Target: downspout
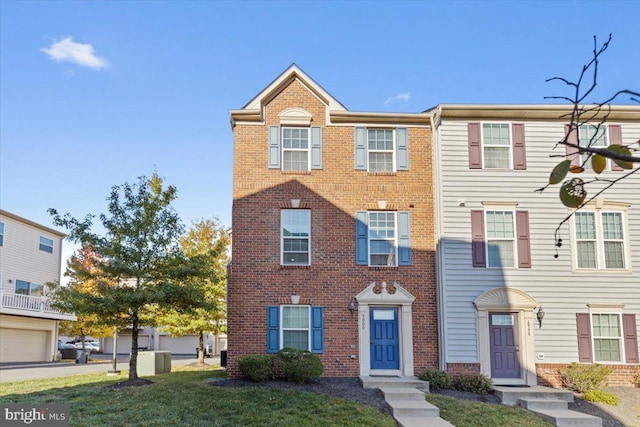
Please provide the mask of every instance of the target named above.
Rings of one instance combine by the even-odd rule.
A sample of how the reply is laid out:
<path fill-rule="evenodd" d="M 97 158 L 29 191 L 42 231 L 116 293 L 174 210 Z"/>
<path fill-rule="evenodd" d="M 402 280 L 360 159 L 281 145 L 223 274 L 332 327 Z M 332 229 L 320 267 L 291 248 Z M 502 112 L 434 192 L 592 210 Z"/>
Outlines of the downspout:
<path fill-rule="evenodd" d="M 447 366 L 446 359 L 447 349 L 445 313 L 446 315 L 446 298 L 444 288 L 444 262 L 442 254 L 442 244 L 441 240 L 443 231 L 442 226 L 443 211 L 442 204 L 442 182 L 441 177 L 442 169 L 442 165 L 440 145 L 440 123 L 442 112 L 442 106 L 437 106 L 430 116 L 432 132 L 432 143 L 433 163 L 432 174 L 434 193 L 434 237 L 436 248 L 436 287 L 437 309 L 438 337 L 439 369 L 445 372 Z"/>

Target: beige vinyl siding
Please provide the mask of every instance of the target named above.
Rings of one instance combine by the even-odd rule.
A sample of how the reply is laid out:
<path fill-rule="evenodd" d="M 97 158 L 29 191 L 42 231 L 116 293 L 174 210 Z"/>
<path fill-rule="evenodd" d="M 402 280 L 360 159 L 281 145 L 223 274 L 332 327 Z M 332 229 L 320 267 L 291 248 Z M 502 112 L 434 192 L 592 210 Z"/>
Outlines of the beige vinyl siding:
<path fill-rule="evenodd" d="M 440 245 L 444 298 L 445 358 L 448 363 L 478 363 L 476 316 L 473 300 L 483 292 L 496 287 L 514 287 L 526 292 L 544 306 L 546 314 L 541 330 L 537 324 L 532 325 L 536 353 L 545 353 L 545 363 L 565 363 L 578 360 L 575 312 L 586 312 L 588 303 L 625 304 L 624 313 L 637 313 L 636 319 L 640 322 L 640 205 L 640 175 L 620 182 L 605 193 L 604 200 L 629 202 L 627 248 L 631 252 L 629 270 L 624 272 L 599 271 L 587 273 L 573 271 L 570 226 L 564 225 L 561 232 L 563 246 L 559 250 L 559 258 L 555 260 L 554 230 L 569 212 L 558 200 L 559 186 L 551 187 L 541 194 L 533 191 L 544 186 L 553 167 L 561 158 L 550 158 L 551 154 L 564 155 L 564 146 L 552 148 L 564 135 L 564 122 L 516 121 L 524 124 L 527 158 L 527 171 L 469 169 L 468 158 L 467 121 L 444 120 L 438 130 L 438 143 L 440 172 L 441 228 Z M 517 203 L 517 209 L 529 211 L 532 269 L 485 269 L 472 267 L 470 210 L 483 208 L 482 202 L 506 202 Z M 640 124 L 622 124 L 623 143 L 632 143 L 640 138 Z M 602 177 L 619 177 L 623 172 L 604 171 Z"/>
<path fill-rule="evenodd" d="M 2 289 L 7 292 L 14 292 L 16 279 L 43 285 L 48 282 L 59 281 L 61 277 L 61 251 L 62 237 L 42 228 L 39 228 L 5 215 L 0 215 L 0 221 L 5 224 L 4 244 L 0 249 L 0 259 L 1 257 L 0 269 L 2 280 Z M 53 240 L 53 254 L 39 250 L 39 240 L 41 236 Z"/>

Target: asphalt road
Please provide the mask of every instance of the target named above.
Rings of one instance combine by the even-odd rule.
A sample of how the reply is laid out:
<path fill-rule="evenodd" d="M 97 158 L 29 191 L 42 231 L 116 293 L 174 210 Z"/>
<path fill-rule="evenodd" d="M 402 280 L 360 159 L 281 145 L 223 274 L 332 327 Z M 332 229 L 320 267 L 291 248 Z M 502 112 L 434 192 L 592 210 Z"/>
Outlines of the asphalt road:
<path fill-rule="evenodd" d="M 33 379 L 58 377 L 91 373 L 98 373 L 102 372 L 106 375 L 108 371 L 112 370 L 112 356 L 108 354 L 91 355 L 91 361 L 87 364 L 78 364 L 66 362 L 20 363 L 0 365 L 0 382 L 16 381 Z M 183 366 L 198 361 L 192 356 L 172 355 L 172 367 Z M 124 371 L 129 369 L 129 361 L 128 356 L 122 355 L 118 355 L 117 360 L 117 370 Z M 211 358 L 205 358 L 205 363 L 213 365 L 219 365 L 220 361 L 220 357 L 213 357 Z"/>

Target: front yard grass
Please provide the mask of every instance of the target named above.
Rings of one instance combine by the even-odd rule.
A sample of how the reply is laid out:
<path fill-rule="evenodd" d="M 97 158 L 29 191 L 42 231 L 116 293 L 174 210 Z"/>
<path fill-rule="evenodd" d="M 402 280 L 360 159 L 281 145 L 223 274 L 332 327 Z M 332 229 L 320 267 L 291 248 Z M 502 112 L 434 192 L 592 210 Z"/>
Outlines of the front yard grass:
<path fill-rule="evenodd" d="M 510 406 L 471 401 L 460 400 L 445 396 L 426 393 L 426 400 L 430 403 L 440 408 L 440 416 L 457 427 L 548 427 L 552 425 L 543 420 L 531 412 L 516 406 Z"/>
<path fill-rule="evenodd" d="M 177 368 L 173 372 L 150 378 L 155 384 L 139 387 L 111 388 L 107 387 L 127 378 L 125 371 L 121 377 L 110 378 L 101 373 L 66 377 L 3 383 L 0 389 L 0 403 L 23 403 L 36 404 L 45 403 L 68 404 L 70 408 L 70 424 L 74 426 L 97 425 L 120 426 L 282 426 L 370 426 L 391 427 L 397 425 L 392 418 L 366 406 L 348 400 L 312 393 L 260 388 L 246 388 L 214 387 L 209 384 L 211 380 L 224 378 L 224 372 L 218 369 L 206 370 L 192 370 L 188 368 Z"/>

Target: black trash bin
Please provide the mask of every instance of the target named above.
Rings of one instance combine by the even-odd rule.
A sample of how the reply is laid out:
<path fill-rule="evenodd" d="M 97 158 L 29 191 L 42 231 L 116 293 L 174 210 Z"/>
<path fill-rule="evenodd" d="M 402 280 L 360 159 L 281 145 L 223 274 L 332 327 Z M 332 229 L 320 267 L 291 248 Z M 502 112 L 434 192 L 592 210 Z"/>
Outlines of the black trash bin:
<path fill-rule="evenodd" d="M 226 369 L 227 363 L 227 350 L 225 349 L 226 350 L 221 350 L 220 359 L 220 363 L 221 367 L 225 367 Z"/>
<path fill-rule="evenodd" d="M 71 348 L 63 348 L 60 350 L 62 357 L 62 359 L 77 359 L 77 349 L 73 347 Z"/>

